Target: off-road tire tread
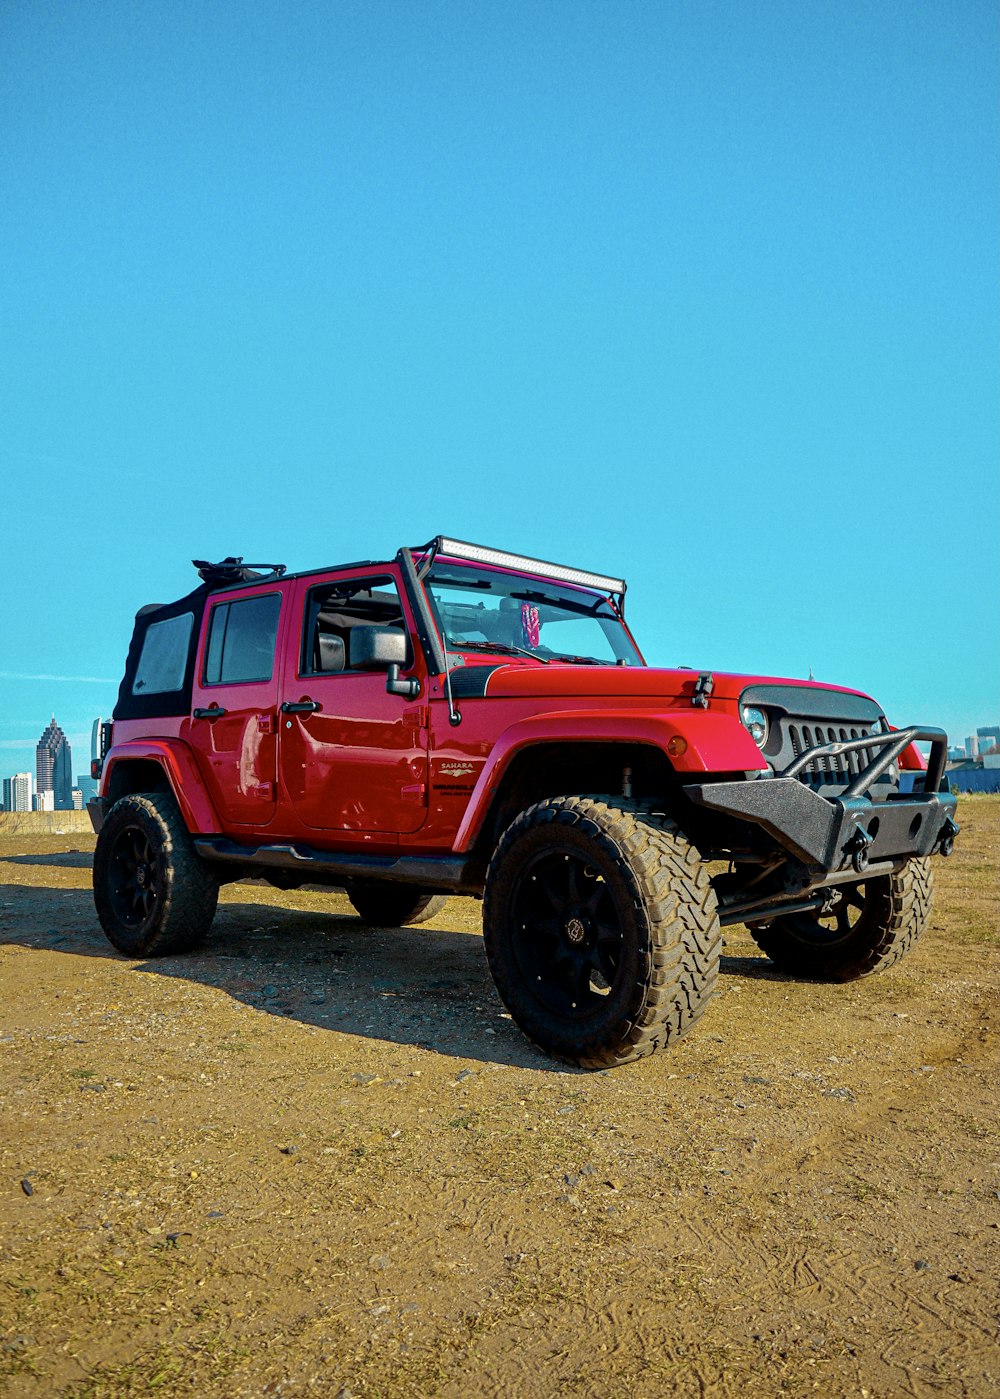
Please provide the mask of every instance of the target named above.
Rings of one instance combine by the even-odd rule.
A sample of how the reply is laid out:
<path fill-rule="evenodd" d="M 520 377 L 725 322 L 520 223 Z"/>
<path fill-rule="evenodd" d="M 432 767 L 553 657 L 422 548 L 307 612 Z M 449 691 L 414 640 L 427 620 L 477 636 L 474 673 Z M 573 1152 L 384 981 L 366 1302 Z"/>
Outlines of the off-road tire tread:
<path fill-rule="evenodd" d="M 447 895 L 429 893 L 408 885 L 374 881 L 370 883 L 356 883 L 346 889 L 347 896 L 355 910 L 365 923 L 374 928 L 391 928 L 421 924 L 435 917 L 447 903 Z"/>
<path fill-rule="evenodd" d="M 106 819 L 102 835 L 117 814 L 141 812 L 159 825 L 161 845 L 157 856 L 168 866 L 167 893 L 160 906 L 159 924 L 151 938 L 139 947 L 131 947 L 119 935 L 113 913 L 107 902 L 104 889 L 104 862 L 101 856 L 100 836 L 94 862 L 94 894 L 98 916 L 110 942 L 127 957 L 163 957 L 191 951 L 204 941 L 215 915 L 218 901 L 219 880 L 209 864 L 197 855 L 177 803 L 171 793 L 155 792 L 122 797 L 114 804 Z"/>
<path fill-rule="evenodd" d="M 650 1055 L 679 1039 L 701 1017 L 716 985 L 722 941 L 716 897 L 703 859 L 674 820 L 655 801 L 633 801 L 602 794 L 549 798 L 524 810 L 504 832 L 491 861 L 484 899 L 484 933 L 487 952 L 496 980 L 496 947 L 503 930 L 496 926 L 492 875 L 502 868 L 509 850 L 526 830 L 549 823 L 575 825 L 607 848 L 630 872 L 648 921 L 648 944 L 644 989 L 637 1013 L 617 1043 L 591 1046 L 571 1055 L 557 1052 L 525 1031 L 534 1044 L 556 1059 L 590 1069 L 612 1068 Z M 504 986 L 497 986 L 505 1002 Z"/>
<path fill-rule="evenodd" d="M 865 929 L 850 946 L 825 949 L 820 945 L 813 949 L 788 935 L 786 920 L 776 918 L 769 927 L 748 930 L 760 947 L 780 969 L 811 979 L 844 982 L 882 972 L 901 960 L 917 941 L 928 923 L 933 899 L 933 874 L 929 858 L 912 859 L 896 873 L 869 882 L 862 920 Z"/>

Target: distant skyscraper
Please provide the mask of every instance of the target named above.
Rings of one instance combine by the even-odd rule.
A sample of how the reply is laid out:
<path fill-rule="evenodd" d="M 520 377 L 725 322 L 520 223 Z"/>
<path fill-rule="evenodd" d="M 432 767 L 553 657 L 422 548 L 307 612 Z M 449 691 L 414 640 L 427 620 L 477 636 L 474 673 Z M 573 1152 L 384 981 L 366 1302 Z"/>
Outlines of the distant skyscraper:
<path fill-rule="evenodd" d="M 8 811 L 29 811 L 33 810 L 34 781 L 31 772 L 16 773 L 12 777 L 3 779 L 3 801 L 4 809 Z"/>
<path fill-rule="evenodd" d="M 47 791 L 53 792 L 53 807 L 57 810 L 69 810 L 73 809 L 72 794 L 73 787 L 71 749 L 61 728 L 57 725 L 53 714 L 50 725 L 44 730 L 36 747 L 36 784 L 39 795 Z"/>

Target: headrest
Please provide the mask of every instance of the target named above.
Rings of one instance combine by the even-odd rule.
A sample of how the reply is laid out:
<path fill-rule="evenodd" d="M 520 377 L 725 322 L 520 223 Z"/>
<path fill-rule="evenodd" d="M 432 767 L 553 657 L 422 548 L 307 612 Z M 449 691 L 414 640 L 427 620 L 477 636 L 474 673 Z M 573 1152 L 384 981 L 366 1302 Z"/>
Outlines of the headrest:
<path fill-rule="evenodd" d="M 345 642 L 338 636 L 329 633 L 319 632 L 317 640 L 317 670 L 322 673 L 332 673 L 344 671 L 346 662 Z"/>

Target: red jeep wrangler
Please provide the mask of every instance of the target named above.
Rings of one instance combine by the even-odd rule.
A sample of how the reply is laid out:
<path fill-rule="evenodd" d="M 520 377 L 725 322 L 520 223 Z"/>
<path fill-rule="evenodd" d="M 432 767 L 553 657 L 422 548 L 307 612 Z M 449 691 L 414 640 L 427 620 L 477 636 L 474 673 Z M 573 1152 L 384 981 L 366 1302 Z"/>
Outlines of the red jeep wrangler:
<path fill-rule="evenodd" d="M 372 926 L 399 926 L 429 918 L 449 892 L 483 896 L 486 953 L 500 996 L 527 1037 L 555 1056 L 590 1068 L 620 1064 L 670 1044 L 700 1016 L 717 978 L 722 925 L 743 922 L 778 968 L 806 977 L 845 981 L 888 967 L 908 949 L 926 925 L 931 899 L 930 854 L 953 848 L 955 800 L 941 785 L 948 740 L 938 728 L 891 729 L 878 703 L 859 692 L 797 680 L 647 668 L 624 619 L 624 581 L 440 537 L 385 562 L 367 561 L 288 576 L 282 566 L 197 563 L 203 583 L 183 600 L 139 611 L 113 720 L 102 728 L 101 795 L 89 804 L 97 836 L 94 901 L 112 945 L 133 958 L 173 954 L 195 947 L 209 931 L 221 882 L 260 875 L 282 889 L 319 882 L 344 889 L 360 916 Z M 911 770 L 912 791 L 900 792 L 900 768 Z M 927 767 L 913 741 L 932 743 Z"/>

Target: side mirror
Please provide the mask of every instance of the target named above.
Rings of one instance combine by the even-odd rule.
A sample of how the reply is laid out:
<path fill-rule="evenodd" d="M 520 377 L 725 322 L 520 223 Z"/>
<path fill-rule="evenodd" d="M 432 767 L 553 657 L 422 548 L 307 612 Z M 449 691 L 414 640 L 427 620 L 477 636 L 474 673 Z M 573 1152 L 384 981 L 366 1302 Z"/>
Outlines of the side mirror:
<path fill-rule="evenodd" d="M 400 677 L 400 669 L 409 662 L 409 642 L 405 633 L 397 628 L 362 625 L 352 628 L 350 635 L 350 663 L 353 670 L 386 670 L 386 693 L 406 698 L 416 698 L 420 693 L 420 681 L 414 677 Z"/>
<path fill-rule="evenodd" d="M 394 665 L 401 667 L 407 664 L 409 659 L 409 645 L 407 635 L 398 628 L 363 625 L 351 628 L 349 643 L 349 663 L 352 670 L 382 670 Z"/>

